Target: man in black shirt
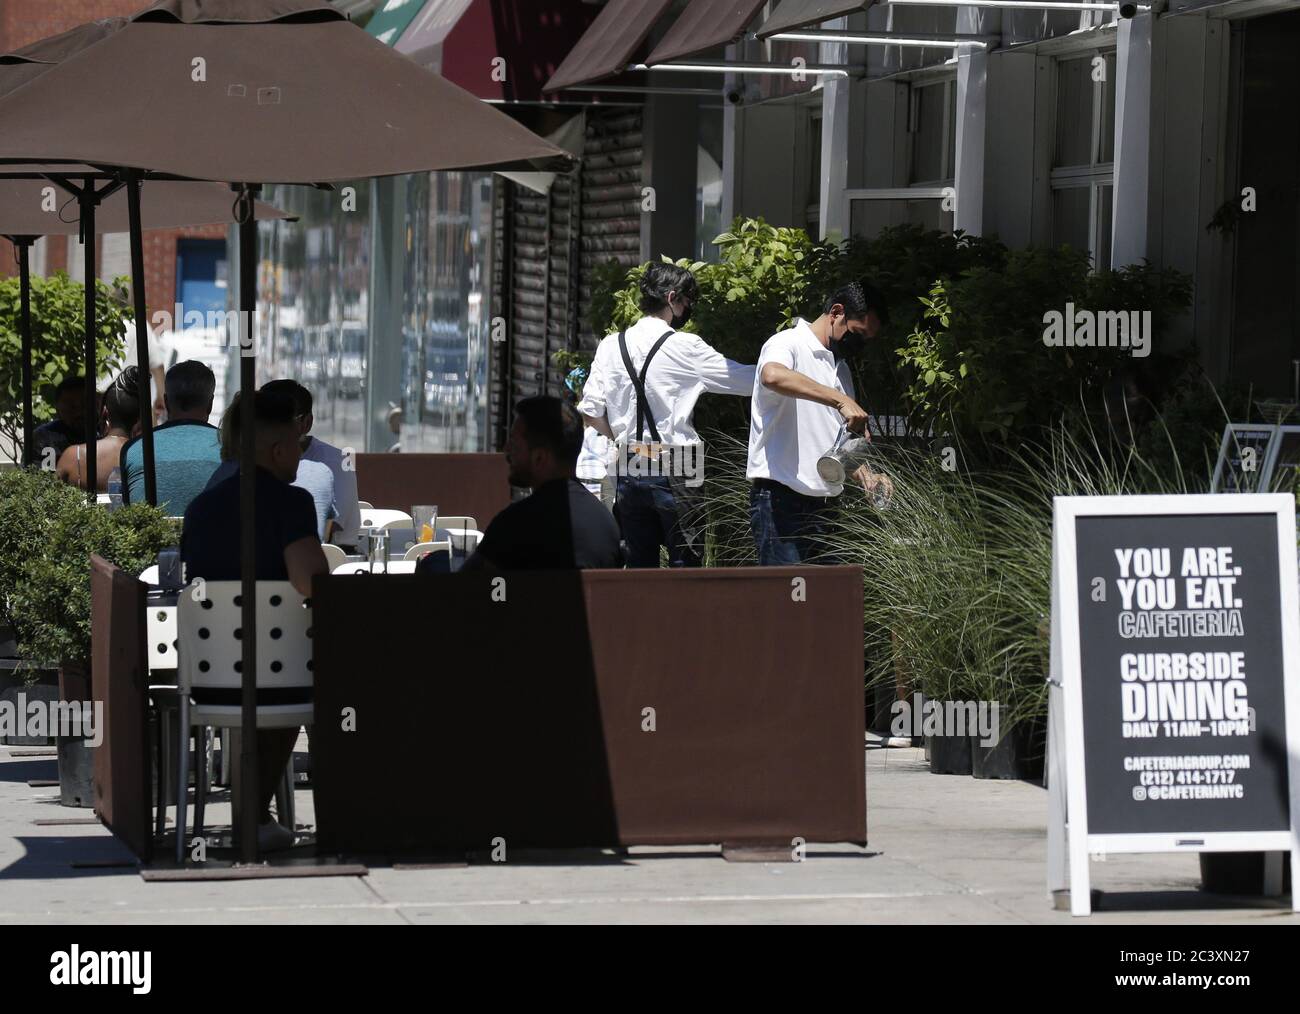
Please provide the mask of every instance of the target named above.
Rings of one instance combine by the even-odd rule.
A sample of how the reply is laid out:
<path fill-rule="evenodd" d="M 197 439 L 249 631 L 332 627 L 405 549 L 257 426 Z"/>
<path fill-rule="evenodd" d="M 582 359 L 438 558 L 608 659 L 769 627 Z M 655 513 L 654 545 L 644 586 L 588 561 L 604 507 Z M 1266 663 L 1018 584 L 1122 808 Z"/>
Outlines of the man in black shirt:
<path fill-rule="evenodd" d="M 489 525 L 477 550 L 466 562 L 461 571 L 615 569 L 624 566 L 618 527 L 611 513 L 574 476 L 583 440 L 583 422 L 574 407 L 554 397 L 533 397 L 519 402 L 507 449 L 511 484 L 533 489 L 531 497 L 507 507 Z M 418 571 L 432 572 L 423 562 Z"/>
<path fill-rule="evenodd" d="M 45 466 L 45 448 L 53 448 L 53 455 L 49 459 L 50 469 L 69 445 L 86 442 L 86 434 L 84 422 L 84 382 L 82 378 L 68 375 L 64 377 L 56 387 L 51 401 L 56 411 L 56 418 L 35 428 L 33 435 L 34 448 L 31 459 L 38 465 Z"/>
<path fill-rule="evenodd" d="M 328 565 L 319 541 L 314 503 L 309 492 L 290 485 L 296 474 L 301 453 L 293 399 L 283 393 L 259 391 L 255 394 L 256 436 L 256 580 L 261 581 L 288 581 L 300 594 L 309 595 L 313 576 L 328 573 Z M 195 497 L 185 513 L 180 550 L 187 580 L 201 578 L 220 582 L 240 579 L 240 476 L 238 472 Z M 258 731 L 259 814 L 259 845 L 264 851 L 293 844 L 293 832 L 270 819 L 269 805 L 291 756 L 299 729 L 274 729 Z"/>

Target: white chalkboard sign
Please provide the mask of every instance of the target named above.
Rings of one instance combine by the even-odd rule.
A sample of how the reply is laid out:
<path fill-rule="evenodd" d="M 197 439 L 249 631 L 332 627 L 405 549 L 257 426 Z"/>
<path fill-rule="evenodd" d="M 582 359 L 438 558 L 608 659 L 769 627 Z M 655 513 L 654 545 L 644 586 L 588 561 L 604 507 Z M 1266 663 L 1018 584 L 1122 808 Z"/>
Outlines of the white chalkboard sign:
<path fill-rule="evenodd" d="M 1054 505 L 1049 769 L 1049 892 L 1069 889 L 1072 912 L 1090 914 L 1089 856 L 1118 853 L 1229 851 L 1290 852 L 1293 884 L 1300 885 L 1300 619 L 1294 498 L 1283 494 L 1056 498 Z M 1300 890 L 1294 890 L 1293 905 L 1300 912 Z M 1064 876 L 1068 836 L 1069 877 Z"/>

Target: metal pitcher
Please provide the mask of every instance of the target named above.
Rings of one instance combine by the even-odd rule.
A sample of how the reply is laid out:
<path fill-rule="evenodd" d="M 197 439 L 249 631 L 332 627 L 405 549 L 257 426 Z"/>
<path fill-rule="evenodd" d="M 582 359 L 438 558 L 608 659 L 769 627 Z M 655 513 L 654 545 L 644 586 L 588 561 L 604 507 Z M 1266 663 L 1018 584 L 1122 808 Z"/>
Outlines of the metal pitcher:
<path fill-rule="evenodd" d="M 871 446 L 869 441 L 853 433 L 842 425 L 833 446 L 819 458 L 816 466 L 818 475 L 825 481 L 832 484 L 843 484 L 849 476 L 861 466 L 869 463 L 871 456 Z"/>

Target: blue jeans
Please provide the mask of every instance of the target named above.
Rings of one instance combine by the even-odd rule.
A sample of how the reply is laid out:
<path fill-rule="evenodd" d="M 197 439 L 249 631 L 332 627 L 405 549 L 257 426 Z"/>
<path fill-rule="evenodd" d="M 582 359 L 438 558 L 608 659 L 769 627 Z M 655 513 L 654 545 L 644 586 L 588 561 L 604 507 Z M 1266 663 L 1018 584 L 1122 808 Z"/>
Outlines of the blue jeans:
<path fill-rule="evenodd" d="M 781 484 L 757 481 L 750 488 L 750 521 L 760 566 L 786 566 L 804 563 L 832 563 L 837 561 L 819 537 L 829 534 L 832 514 L 832 498 L 807 496 Z"/>
<path fill-rule="evenodd" d="M 679 507 L 667 477 L 620 476 L 617 481 L 617 502 L 615 511 L 627 548 L 628 568 L 657 568 L 660 564 L 660 546 L 667 547 L 670 565 L 674 567 L 699 567 L 701 562 L 699 556 L 688 544 L 679 524 Z"/>

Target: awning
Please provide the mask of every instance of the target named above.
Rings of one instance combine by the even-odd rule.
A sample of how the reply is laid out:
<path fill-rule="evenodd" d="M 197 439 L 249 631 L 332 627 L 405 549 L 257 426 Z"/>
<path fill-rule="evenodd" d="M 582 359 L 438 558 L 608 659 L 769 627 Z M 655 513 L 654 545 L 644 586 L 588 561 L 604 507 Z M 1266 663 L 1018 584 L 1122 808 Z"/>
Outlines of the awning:
<path fill-rule="evenodd" d="M 645 62 L 649 65 L 663 63 L 697 54 L 723 46 L 738 38 L 763 6 L 766 0 L 693 0 Z"/>
<path fill-rule="evenodd" d="M 644 43 L 659 20 L 672 4 L 673 0 L 610 0 L 546 85 L 544 91 L 551 92 L 600 80 L 623 72 L 640 46 Z"/>
<path fill-rule="evenodd" d="M 386 0 L 383 6 L 376 11 L 366 26 L 366 31 L 380 41 L 391 46 L 401 37 L 425 5 L 425 0 Z"/>
<path fill-rule="evenodd" d="M 441 59 L 441 48 L 475 0 L 420 0 L 416 7 L 423 7 L 412 21 L 409 28 L 392 43 L 397 51 L 415 58 L 425 66 L 429 66 L 428 61 L 419 57 L 437 50 L 437 59 Z"/>
<path fill-rule="evenodd" d="M 490 102 L 528 102 L 551 101 L 541 90 L 596 17 L 596 9 L 584 0 L 532 0 L 528 3 L 501 4 L 498 0 L 417 0 L 414 13 L 400 33 L 385 32 L 381 37 L 396 50 L 481 99 Z"/>
<path fill-rule="evenodd" d="M 756 34 L 763 39 L 779 33 L 818 24 L 841 16 L 857 12 L 868 6 L 871 0 L 784 0 L 758 30 Z"/>

